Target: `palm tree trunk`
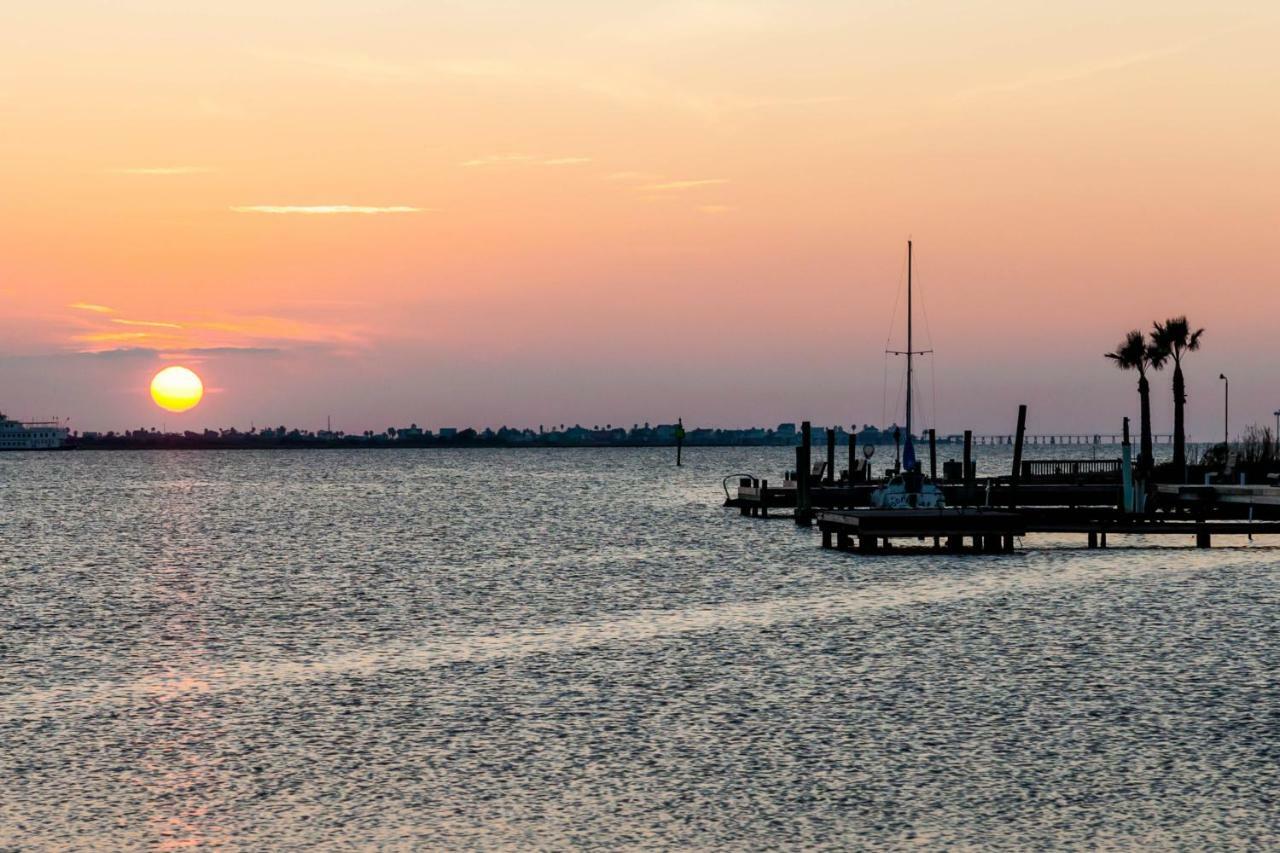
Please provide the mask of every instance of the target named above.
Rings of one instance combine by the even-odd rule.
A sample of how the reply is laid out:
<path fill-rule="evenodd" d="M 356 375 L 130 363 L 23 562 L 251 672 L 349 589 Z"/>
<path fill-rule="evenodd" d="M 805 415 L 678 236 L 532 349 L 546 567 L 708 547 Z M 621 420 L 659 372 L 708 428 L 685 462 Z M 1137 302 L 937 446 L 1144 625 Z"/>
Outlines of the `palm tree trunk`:
<path fill-rule="evenodd" d="M 1140 378 L 1138 386 L 1141 404 L 1140 413 L 1140 427 L 1141 435 L 1140 442 L 1139 469 L 1142 479 L 1148 479 L 1153 467 L 1153 455 L 1149 383 L 1144 373 Z"/>
<path fill-rule="evenodd" d="M 1186 460 L 1185 449 L 1184 409 L 1186 399 L 1184 377 L 1179 364 L 1175 363 L 1173 375 L 1174 415 L 1174 436 L 1173 463 L 1176 474 L 1182 475 L 1185 470 Z"/>

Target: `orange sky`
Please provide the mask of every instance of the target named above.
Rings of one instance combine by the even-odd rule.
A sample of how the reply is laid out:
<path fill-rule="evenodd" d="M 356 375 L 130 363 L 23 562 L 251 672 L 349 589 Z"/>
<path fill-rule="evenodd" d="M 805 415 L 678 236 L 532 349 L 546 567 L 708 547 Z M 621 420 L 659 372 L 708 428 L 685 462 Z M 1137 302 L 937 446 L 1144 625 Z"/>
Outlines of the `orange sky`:
<path fill-rule="evenodd" d="M 277 423 L 380 429 L 415 421 L 426 426 L 665 421 L 734 425 L 801 419 L 859 424 L 884 418 L 884 347 L 910 235 L 938 364 L 925 367 L 925 426 L 1008 431 L 1016 402 L 1030 402 L 1032 430 L 1103 430 L 1137 409 L 1132 382 L 1100 358 L 1130 328 L 1183 311 L 1209 332 L 1188 366 L 1192 436 L 1215 437 L 1221 428 L 1220 371 L 1233 377 L 1233 421 L 1269 423 L 1280 401 L 1275 342 L 1280 296 L 1280 11 L 1273 2 L 991 3 L 706 2 L 625 4 L 590 2 L 223 2 L 194 13 L 189 3 L 36 3 L 4 15 L 0 51 L 0 409 L 22 417 L 68 415 L 80 430 L 159 424 L 182 428 Z M 197 368 L 210 394 L 186 415 L 163 415 L 148 399 L 149 376 L 171 362 Z M 1154 380 L 1157 430 L 1169 428 L 1167 376 Z"/>

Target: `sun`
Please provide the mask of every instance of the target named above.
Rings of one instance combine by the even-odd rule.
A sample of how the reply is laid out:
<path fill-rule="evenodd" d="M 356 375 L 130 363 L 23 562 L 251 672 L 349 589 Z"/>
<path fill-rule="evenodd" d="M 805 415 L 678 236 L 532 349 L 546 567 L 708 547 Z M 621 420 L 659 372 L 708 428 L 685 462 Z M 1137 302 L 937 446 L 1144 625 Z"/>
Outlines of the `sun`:
<path fill-rule="evenodd" d="M 201 379 L 190 369 L 180 366 L 170 366 L 159 371 L 153 378 L 150 386 L 151 396 L 157 405 L 170 412 L 184 412 L 196 406 L 203 398 L 204 388 Z"/>

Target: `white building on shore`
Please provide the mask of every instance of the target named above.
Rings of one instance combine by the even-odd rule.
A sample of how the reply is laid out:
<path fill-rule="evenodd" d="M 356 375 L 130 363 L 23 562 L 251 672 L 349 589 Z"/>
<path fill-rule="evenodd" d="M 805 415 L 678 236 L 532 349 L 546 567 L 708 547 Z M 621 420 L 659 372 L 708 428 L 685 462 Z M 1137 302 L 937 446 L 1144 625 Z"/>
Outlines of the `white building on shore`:
<path fill-rule="evenodd" d="M 10 419 L 0 412 L 0 451 L 11 450 L 36 450 L 59 449 L 66 445 L 69 434 L 69 430 L 56 421 L 26 423 Z"/>

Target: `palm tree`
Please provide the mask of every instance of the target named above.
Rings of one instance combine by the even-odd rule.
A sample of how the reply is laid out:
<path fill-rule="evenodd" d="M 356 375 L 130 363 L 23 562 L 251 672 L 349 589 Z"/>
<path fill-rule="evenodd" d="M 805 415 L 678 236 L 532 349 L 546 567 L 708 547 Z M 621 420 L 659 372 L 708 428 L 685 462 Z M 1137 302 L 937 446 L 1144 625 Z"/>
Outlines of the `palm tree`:
<path fill-rule="evenodd" d="M 1144 478 L 1151 472 L 1153 457 L 1150 404 L 1150 388 L 1146 374 L 1147 368 L 1153 366 L 1150 348 L 1141 330 L 1131 330 L 1113 352 L 1106 353 L 1105 357 L 1113 361 L 1116 367 L 1122 370 L 1135 370 L 1139 373 L 1138 390 L 1140 398 L 1140 450 L 1138 460 L 1139 477 Z"/>
<path fill-rule="evenodd" d="M 1198 350 L 1204 328 L 1192 332 L 1185 316 L 1169 318 L 1163 323 L 1154 323 L 1149 354 L 1152 367 L 1160 369 L 1169 361 L 1173 362 L 1174 431 L 1173 465 L 1176 472 L 1184 472 L 1186 463 L 1184 415 L 1186 392 L 1181 363 L 1186 353 Z"/>

